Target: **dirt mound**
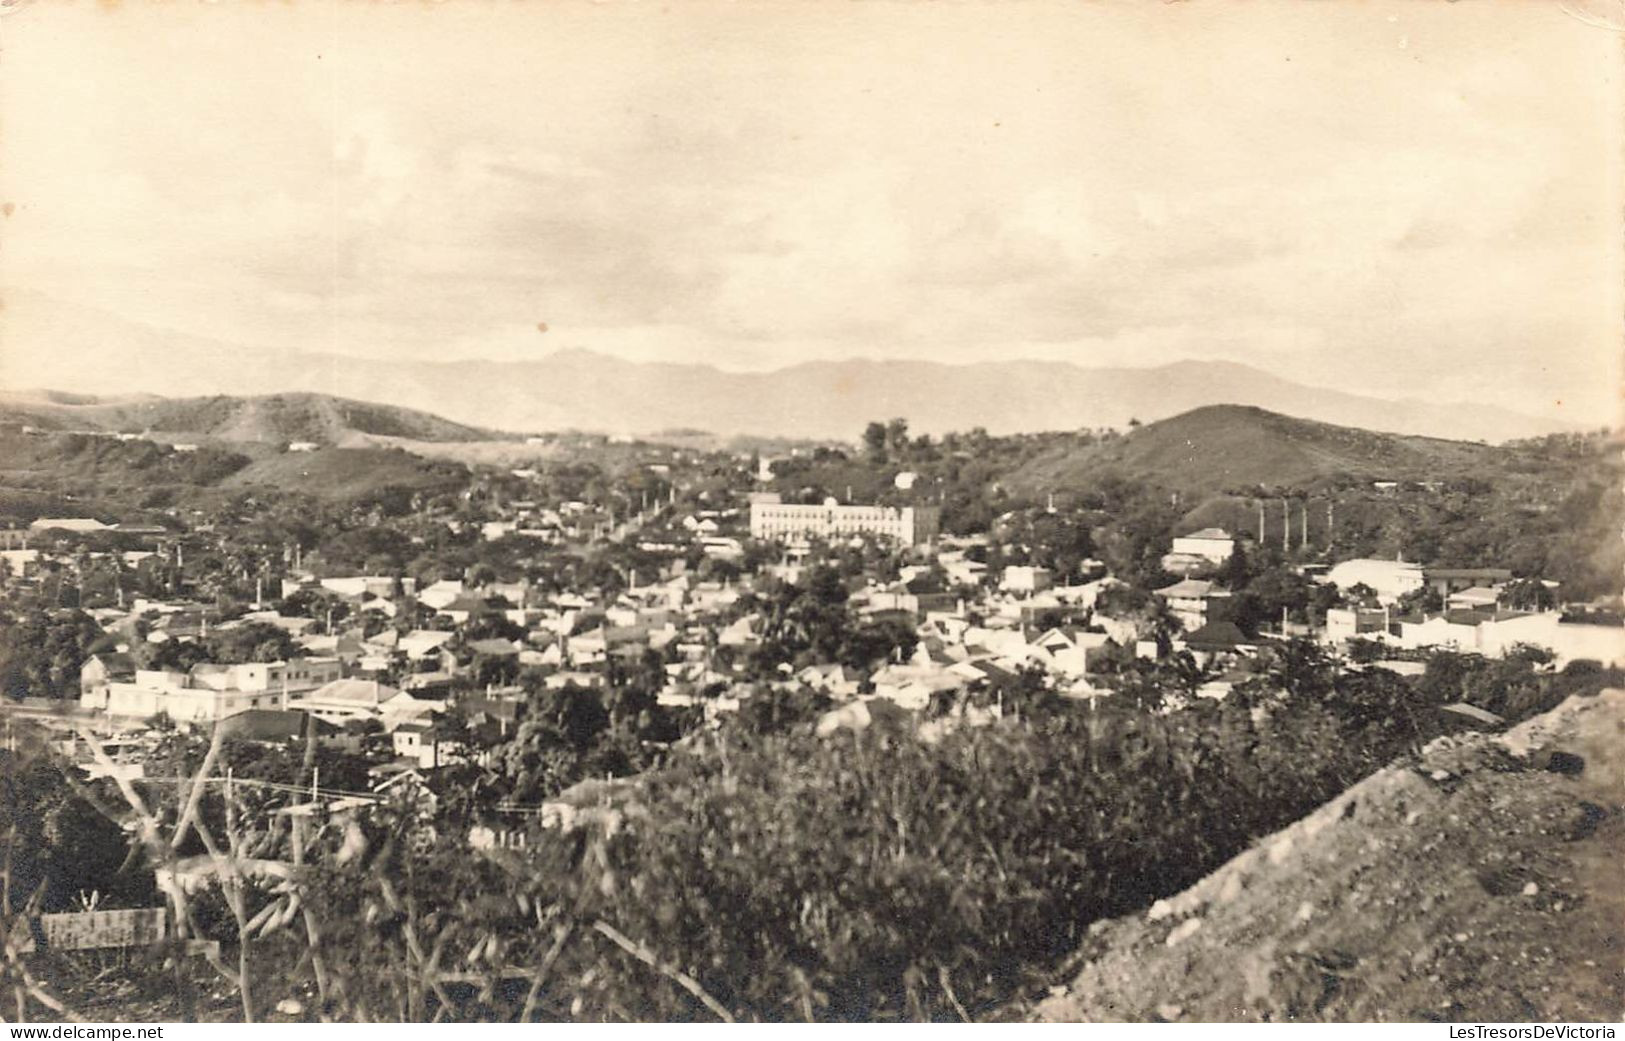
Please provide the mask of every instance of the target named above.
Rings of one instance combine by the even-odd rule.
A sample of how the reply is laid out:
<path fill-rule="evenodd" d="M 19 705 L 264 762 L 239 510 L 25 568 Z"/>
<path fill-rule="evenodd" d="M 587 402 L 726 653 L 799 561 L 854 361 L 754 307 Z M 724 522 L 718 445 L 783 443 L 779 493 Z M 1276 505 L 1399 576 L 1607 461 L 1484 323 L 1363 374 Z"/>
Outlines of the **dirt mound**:
<path fill-rule="evenodd" d="M 1478 734 L 1438 740 L 1417 763 L 1391 767 L 1372 776 L 1298 823 L 1266 839 L 1189 889 L 1140 915 L 1098 923 L 1092 930 L 1073 981 L 1036 1007 L 1032 1018 L 1055 1021 L 1618 1021 L 1625 1010 L 1625 739 L 1625 691 L 1576 698 L 1499 736 Z"/>

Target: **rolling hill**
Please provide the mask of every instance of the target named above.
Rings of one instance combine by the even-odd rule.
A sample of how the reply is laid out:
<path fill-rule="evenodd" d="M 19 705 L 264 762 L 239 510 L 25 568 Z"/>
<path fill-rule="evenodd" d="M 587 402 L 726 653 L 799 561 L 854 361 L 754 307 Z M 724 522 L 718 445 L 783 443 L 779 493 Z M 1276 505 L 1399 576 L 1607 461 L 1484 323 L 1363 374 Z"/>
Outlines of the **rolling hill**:
<path fill-rule="evenodd" d="M 272 455 L 256 460 L 222 480 L 219 487 L 230 489 L 269 489 L 286 492 L 300 492 L 327 500 L 348 500 L 369 496 L 389 487 L 413 491 L 448 491 L 466 479 L 468 473 L 460 464 L 426 460 L 406 451 L 363 448 L 328 448 L 313 452 Z"/>
<path fill-rule="evenodd" d="M 170 399 L 150 395 L 110 398 L 42 391 L 0 394 L 0 419 L 57 431 L 147 433 L 166 440 L 186 439 L 268 443 L 309 442 L 317 444 L 358 447 L 386 438 L 433 442 L 467 442 L 493 439 L 502 435 L 415 410 L 312 393 L 289 393 L 243 397 L 223 396 Z"/>
<path fill-rule="evenodd" d="M 1432 480 L 1462 475 L 1489 461 L 1500 450 L 1476 443 L 1376 432 L 1296 418 L 1248 406 L 1214 404 L 1137 428 L 1125 436 L 1088 445 L 1061 443 L 1030 460 L 1007 478 L 1008 487 L 1030 492 L 1081 487 L 1110 474 L 1152 482 L 1190 494 L 1211 494 L 1230 489 L 1301 487 L 1348 477 L 1367 480 Z"/>
<path fill-rule="evenodd" d="M 300 493 L 322 501 L 345 502 L 424 491 L 441 492 L 458 488 L 467 480 L 468 468 L 454 461 L 428 459 L 393 447 L 324 448 L 292 453 L 269 444 L 216 442 L 192 451 L 179 451 L 157 439 L 124 440 L 75 432 L 23 434 L 0 428 L 0 514 L 28 519 L 52 511 L 120 513 L 122 509 L 199 505 L 243 492 Z"/>

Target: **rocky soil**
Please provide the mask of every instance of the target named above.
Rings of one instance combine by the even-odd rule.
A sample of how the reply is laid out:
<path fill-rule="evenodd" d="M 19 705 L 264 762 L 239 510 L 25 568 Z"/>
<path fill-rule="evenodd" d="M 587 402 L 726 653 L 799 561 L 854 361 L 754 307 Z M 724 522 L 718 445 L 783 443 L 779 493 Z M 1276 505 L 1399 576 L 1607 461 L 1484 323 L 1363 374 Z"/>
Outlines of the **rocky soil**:
<path fill-rule="evenodd" d="M 1055 1021 L 1620 1021 L 1625 1003 L 1625 691 L 1576 698 L 1501 735 L 1476 734 L 1438 740 L 1414 763 L 1393 766 L 1365 780 L 1303 820 L 1261 842 L 1188 890 L 1140 915 L 1097 923 L 1075 966 L 1076 976 L 1030 1010 L 1030 1019 Z"/>

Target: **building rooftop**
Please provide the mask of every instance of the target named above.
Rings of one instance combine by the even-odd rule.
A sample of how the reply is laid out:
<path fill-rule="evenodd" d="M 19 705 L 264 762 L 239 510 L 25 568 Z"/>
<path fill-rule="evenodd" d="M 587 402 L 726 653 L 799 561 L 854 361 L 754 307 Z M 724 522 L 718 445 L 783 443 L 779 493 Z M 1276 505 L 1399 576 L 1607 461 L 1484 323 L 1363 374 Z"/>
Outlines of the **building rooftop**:
<path fill-rule="evenodd" d="M 1185 579 L 1177 583 L 1157 590 L 1154 594 L 1166 598 L 1192 598 L 1208 596 L 1214 592 L 1214 584 L 1208 581 L 1193 579 Z"/>
<path fill-rule="evenodd" d="M 362 704 L 378 705 L 393 698 L 399 691 L 394 688 L 375 681 L 355 679 L 341 679 L 328 683 L 306 695 L 306 701 L 344 701 Z"/>

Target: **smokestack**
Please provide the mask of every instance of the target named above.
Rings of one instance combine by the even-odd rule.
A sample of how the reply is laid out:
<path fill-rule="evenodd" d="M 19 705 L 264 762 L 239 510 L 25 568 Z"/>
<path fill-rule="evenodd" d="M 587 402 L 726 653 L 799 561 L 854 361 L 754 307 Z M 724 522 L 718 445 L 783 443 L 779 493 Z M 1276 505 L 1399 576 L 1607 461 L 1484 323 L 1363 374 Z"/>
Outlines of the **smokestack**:
<path fill-rule="evenodd" d="M 1265 531 L 1265 507 L 1261 500 L 1257 502 L 1258 514 L 1258 537 L 1257 541 L 1260 548 L 1264 547 Z"/>
<path fill-rule="evenodd" d="M 1283 554 L 1289 554 L 1291 549 L 1290 542 L 1290 522 L 1289 501 L 1283 497 L 1282 503 L 1283 509 Z"/>
<path fill-rule="evenodd" d="M 1300 504 L 1301 512 L 1301 522 L 1303 527 L 1301 541 L 1301 546 L 1304 551 L 1308 551 L 1310 543 L 1307 515 L 1307 499 Z"/>

